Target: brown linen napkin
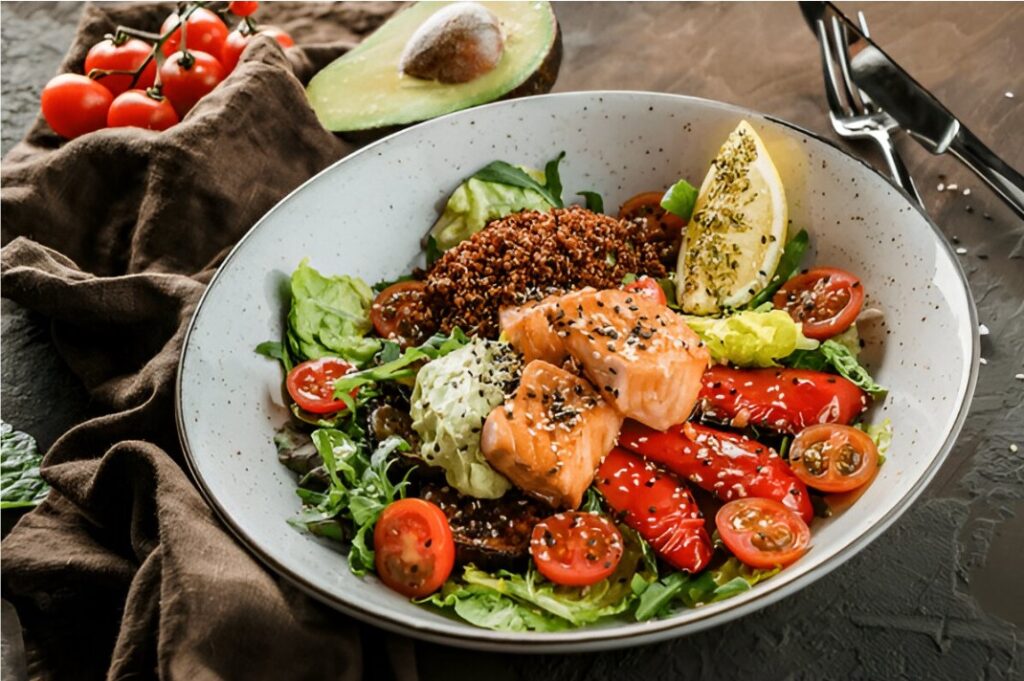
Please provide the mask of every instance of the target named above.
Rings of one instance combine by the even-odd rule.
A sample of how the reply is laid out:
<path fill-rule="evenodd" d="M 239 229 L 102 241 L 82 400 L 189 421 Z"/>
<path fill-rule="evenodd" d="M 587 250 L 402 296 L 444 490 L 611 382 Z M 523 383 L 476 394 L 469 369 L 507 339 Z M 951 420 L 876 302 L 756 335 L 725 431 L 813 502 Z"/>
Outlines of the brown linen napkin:
<path fill-rule="evenodd" d="M 173 386 L 184 331 L 207 281 L 224 254 L 261 215 L 298 184 L 352 149 L 318 125 L 300 83 L 379 25 L 398 6 L 386 3 L 263 3 L 258 19 L 287 29 L 301 45 L 286 54 L 267 37 L 253 41 L 235 72 L 174 128 L 161 134 L 137 129 L 105 130 L 64 143 L 40 120 L 4 160 L 2 171 L 2 294 L 51 318 L 57 350 L 89 391 L 95 416 L 67 432 L 48 452 L 42 474 L 54 488 L 47 501 L 22 519 L 3 543 L 2 585 L 4 597 L 14 603 L 25 626 L 31 677 L 49 679 L 149 678 L 350 679 L 362 676 L 359 632 L 351 621 L 304 596 L 267 571 L 232 539 L 203 501 L 185 471 L 174 422 Z M 86 50 L 120 23 L 154 31 L 169 11 L 169 4 L 103 5 L 87 5 L 63 69 L 80 71 Z"/>

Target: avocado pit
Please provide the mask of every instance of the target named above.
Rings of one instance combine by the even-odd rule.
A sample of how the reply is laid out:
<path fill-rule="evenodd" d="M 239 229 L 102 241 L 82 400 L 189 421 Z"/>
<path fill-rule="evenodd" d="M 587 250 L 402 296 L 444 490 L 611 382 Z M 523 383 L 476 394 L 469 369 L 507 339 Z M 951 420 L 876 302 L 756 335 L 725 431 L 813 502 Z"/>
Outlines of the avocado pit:
<path fill-rule="evenodd" d="M 461 2 L 449 5 L 433 14 L 412 34 L 400 57 L 398 69 L 407 76 L 448 84 L 467 83 L 492 71 L 500 61 L 504 51 L 504 39 L 498 19 L 486 7 L 474 2 Z"/>

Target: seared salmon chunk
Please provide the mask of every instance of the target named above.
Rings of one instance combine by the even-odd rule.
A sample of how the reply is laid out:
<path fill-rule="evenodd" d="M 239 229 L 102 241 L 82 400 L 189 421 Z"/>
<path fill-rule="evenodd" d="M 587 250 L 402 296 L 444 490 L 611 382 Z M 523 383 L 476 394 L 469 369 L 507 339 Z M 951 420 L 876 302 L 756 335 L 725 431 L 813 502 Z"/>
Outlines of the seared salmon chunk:
<path fill-rule="evenodd" d="M 561 365 L 568 355 L 562 339 L 555 332 L 548 320 L 548 315 L 554 308 L 560 296 L 550 296 L 540 301 L 529 302 L 521 306 L 504 308 L 499 313 L 501 331 L 505 338 L 523 357 L 524 363 L 539 359 L 555 365 Z"/>
<path fill-rule="evenodd" d="M 482 452 L 492 467 L 503 474 L 525 492 L 557 508 L 577 508 L 602 459 L 614 447 L 623 419 L 584 379 L 541 360 L 534 360 L 526 366 L 515 394 L 503 404 L 491 411 L 484 424 L 481 442 Z"/>
<path fill-rule="evenodd" d="M 561 337 L 570 355 L 578 362 L 604 398 L 623 415 L 658 430 L 664 430 L 686 420 L 696 403 L 702 385 L 701 378 L 709 362 L 709 353 L 698 337 L 679 316 L 664 305 L 636 293 L 615 289 L 596 291 L 591 289 L 568 294 L 560 298 L 548 315 L 549 322 L 557 335 Z"/>

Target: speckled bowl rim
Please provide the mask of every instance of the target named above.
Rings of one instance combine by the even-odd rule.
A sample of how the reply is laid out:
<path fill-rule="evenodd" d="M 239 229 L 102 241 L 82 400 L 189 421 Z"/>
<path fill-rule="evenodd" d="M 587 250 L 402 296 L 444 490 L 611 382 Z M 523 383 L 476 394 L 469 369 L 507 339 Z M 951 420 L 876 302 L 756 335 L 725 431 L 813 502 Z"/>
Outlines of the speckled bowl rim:
<path fill-rule="evenodd" d="M 203 497 L 240 542 L 254 555 L 305 593 L 344 613 L 375 626 L 431 642 L 470 649 L 525 653 L 584 652 L 649 644 L 699 632 L 752 613 L 804 588 L 853 557 L 893 524 L 922 493 L 947 458 L 961 431 L 974 396 L 980 365 L 980 340 L 976 306 L 963 268 L 953 249 L 931 217 L 904 191 L 873 166 L 847 152 L 829 139 L 788 121 L 743 107 L 699 97 L 646 91 L 620 90 L 593 90 L 542 95 L 485 105 L 445 115 L 395 133 L 368 145 L 332 164 L 296 188 L 271 209 L 235 245 L 211 279 L 197 305 L 185 335 L 175 384 L 175 414 L 180 443 L 190 471 Z M 476 115 L 482 110 L 513 105 L 528 99 L 583 99 L 638 95 L 714 106 L 744 116 L 759 118 L 783 126 L 826 145 L 888 182 L 932 229 L 934 239 L 946 253 L 953 264 L 966 298 L 971 328 L 970 368 L 966 387 L 950 431 L 933 460 L 907 493 L 884 516 L 822 563 L 806 573 L 787 582 L 768 581 L 758 587 L 762 592 L 733 607 L 706 613 L 684 622 L 669 619 L 639 622 L 628 631 L 587 628 L 522 637 L 515 632 L 502 632 L 483 629 L 445 630 L 433 625 L 423 626 L 413 621 L 398 621 L 340 599 L 285 567 L 257 545 L 221 506 L 200 472 L 194 459 L 183 419 L 182 400 L 183 367 L 190 337 L 206 297 L 213 288 L 219 275 L 271 213 L 325 173 L 344 163 L 412 130 L 444 120 Z"/>

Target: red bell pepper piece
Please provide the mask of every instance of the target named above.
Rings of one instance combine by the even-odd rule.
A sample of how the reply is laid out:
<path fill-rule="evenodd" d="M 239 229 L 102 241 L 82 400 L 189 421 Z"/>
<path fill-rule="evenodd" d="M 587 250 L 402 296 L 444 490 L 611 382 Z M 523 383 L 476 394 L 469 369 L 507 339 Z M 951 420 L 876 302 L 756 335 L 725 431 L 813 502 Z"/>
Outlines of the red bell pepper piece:
<path fill-rule="evenodd" d="M 728 422 L 737 427 L 753 425 L 795 435 L 808 426 L 820 423 L 837 423 L 849 425 L 867 406 L 867 395 L 849 380 L 840 376 L 811 370 L 795 369 L 735 369 L 723 366 L 715 366 L 704 372 L 699 403 L 704 415 L 718 421 Z"/>
<path fill-rule="evenodd" d="M 771 448 L 747 437 L 717 430 L 697 424 L 687 423 L 660 432 L 630 420 L 625 423 L 620 434 L 619 445 L 640 454 L 725 501 L 747 497 L 765 498 L 777 501 L 794 511 L 809 523 L 813 517 L 813 510 L 805 484 L 795 476 L 786 462 Z"/>
<path fill-rule="evenodd" d="M 617 446 L 610 452 L 597 471 L 595 483 L 609 506 L 623 515 L 624 522 L 639 533 L 663 559 L 677 569 L 696 573 L 703 569 L 711 558 L 713 551 L 703 516 L 685 485 L 672 474 Z"/>

